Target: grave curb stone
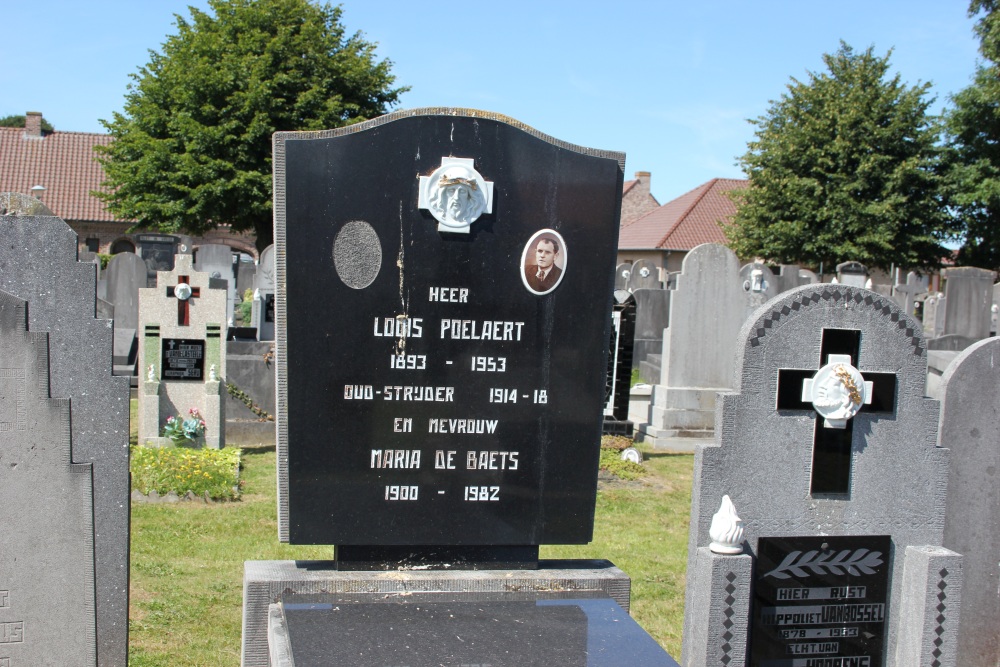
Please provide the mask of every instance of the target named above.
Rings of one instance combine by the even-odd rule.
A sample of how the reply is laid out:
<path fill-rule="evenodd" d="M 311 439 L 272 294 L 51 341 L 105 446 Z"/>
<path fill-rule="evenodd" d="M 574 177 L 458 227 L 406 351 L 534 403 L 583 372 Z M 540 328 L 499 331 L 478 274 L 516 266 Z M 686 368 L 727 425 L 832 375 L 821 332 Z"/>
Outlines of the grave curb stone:
<path fill-rule="evenodd" d="M 925 546 L 906 546 L 901 585 L 904 590 L 901 595 L 899 617 L 909 622 L 900 624 L 897 635 L 895 665 L 954 665 L 971 666 L 956 662 L 958 649 L 958 623 L 944 623 L 942 618 L 949 609 L 961 608 L 963 576 L 962 556 L 946 548 Z"/>
<path fill-rule="evenodd" d="M 600 591 L 612 598 L 627 612 L 629 608 L 631 581 L 628 575 L 608 561 L 543 561 L 539 562 L 539 570 L 471 570 L 343 571 L 333 570 L 333 561 L 248 561 L 244 562 L 243 615 L 241 667 L 270 667 L 267 624 L 270 606 L 280 601 L 284 595 L 296 593 L 336 593 L 359 592 L 385 593 L 424 592 L 523 592 L 559 590 L 566 591 Z"/>
<path fill-rule="evenodd" d="M 690 615 L 693 621 L 683 634 L 681 664 L 685 667 L 700 667 L 710 665 L 745 665 L 748 655 L 747 646 L 733 641 L 736 637 L 749 635 L 751 598 L 749 594 L 753 568 L 753 558 L 748 554 L 732 555 L 722 555 L 711 552 L 707 547 L 700 547 L 695 558 L 691 578 L 691 585 L 708 590 L 725 592 L 721 605 L 706 595 L 691 601 L 692 610 L 685 610 L 685 616 Z"/>

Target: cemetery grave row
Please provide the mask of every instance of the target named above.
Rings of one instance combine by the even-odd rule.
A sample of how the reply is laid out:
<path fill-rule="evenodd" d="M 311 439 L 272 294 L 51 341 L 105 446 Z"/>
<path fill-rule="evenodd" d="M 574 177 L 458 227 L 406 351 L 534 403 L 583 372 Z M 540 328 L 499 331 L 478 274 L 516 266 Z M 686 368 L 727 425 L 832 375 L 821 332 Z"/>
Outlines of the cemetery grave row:
<path fill-rule="evenodd" d="M 617 664 L 676 665 L 629 617 L 629 576 L 607 561 L 539 562 L 539 544 L 589 542 L 593 528 L 598 446 L 606 403 L 613 302 L 613 260 L 624 156 L 565 144 L 499 115 L 453 109 L 404 112 L 335 132 L 278 134 L 275 141 L 274 310 L 280 541 L 335 545 L 334 561 L 246 563 L 242 665 L 325 664 L 371 652 L 375 659 L 423 664 L 589 664 L 593 656 L 614 655 Z M 740 314 L 713 333 L 699 328 L 708 299 L 696 297 L 700 271 L 681 273 L 669 301 L 675 333 L 665 357 L 727 335 L 736 341 L 728 369 L 669 364 L 663 392 L 713 416 L 713 440 L 696 448 L 682 665 L 986 666 L 996 656 L 998 499 L 989 493 L 1000 428 L 986 402 L 995 400 L 997 338 L 978 342 L 960 352 L 941 378 L 941 402 L 925 395 L 929 351 L 920 322 L 888 296 L 851 284 L 806 285 L 775 293 L 748 316 L 747 293 L 768 290 L 778 279 L 754 264 L 741 275 L 736 259 L 711 246 L 691 253 L 691 266 L 723 263 L 734 280 L 709 297 Z M 0 558 L 0 664 L 126 665 L 127 651 L 128 496 L 127 379 L 112 375 L 112 323 L 96 317 L 95 265 L 76 262 L 76 240 L 62 220 L 12 207 L 0 219 L 4 242 L 0 250 L 0 496 L 14 511 L 10 544 Z M 225 444 L 222 386 L 229 372 L 225 344 L 229 293 L 181 254 L 144 292 L 137 311 L 141 438 L 155 442 L 164 415 L 195 407 L 208 417 L 205 446 Z M 400 623 L 420 629 L 402 654 L 385 628 Z M 317 293 L 330 295 L 335 308 L 309 308 Z M 702 397 L 719 392 L 718 405 L 706 410 Z"/>

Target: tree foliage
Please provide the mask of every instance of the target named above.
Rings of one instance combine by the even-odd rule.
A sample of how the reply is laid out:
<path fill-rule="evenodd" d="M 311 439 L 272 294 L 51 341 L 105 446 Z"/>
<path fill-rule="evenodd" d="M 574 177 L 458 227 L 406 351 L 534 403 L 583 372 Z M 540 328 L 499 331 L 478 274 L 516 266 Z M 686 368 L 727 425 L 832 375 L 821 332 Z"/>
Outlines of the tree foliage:
<path fill-rule="evenodd" d="M 26 115 L 9 115 L 4 117 L 0 118 L 0 127 L 17 128 L 24 128 L 26 124 Z M 42 117 L 41 124 L 42 133 L 51 133 L 55 131 L 53 126 L 46 120 Z"/>
<path fill-rule="evenodd" d="M 936 267 L 946 252 L 941 243 L 950 237 L 950 220 L 941 197 L 941 178 L 935 169 L 938 157 L 935 143 L 939 134 L 928 112 L 927 83 L 908 88 L 897 75 L 889 77 L 889 56 L 876 56 L 871 47 L 861 53 L 842 42 L 838 51 L 822 56 L 828 72 L 809 73 L 806 82 L 793 79 L 780 99 L 772 102 L 766 114 L 750 121 L 756 127 L 755 138 L 739 161 L 749 179 L 749 187 L 735 192 L 739 210 L 725 230 L 731 246 L 740 257 L 758 257 L 775 262 L 833 266 L 848 259 L 887 269 L 893 264 L 909 267 Z"/>
<path fill-rule="evenodd" d="M 132 76 L 123 111 L 103 123 L 115 140 L 98 151 L 107 176 L 108 191 L 100 194 L 117 218 L 136 221 L 136 227 L 201 234 L 223 223 L 237 231 L 254 230 L 259 249 L 272 242 L 271 135 L 277 131 L 330 129 L 385 114 L 405 88 L 395 88 L 389 60 L 376 61 L 375 45 L 364 40 L 360 32 L 348 37 L 341 21 L 342 9 L 301 0 L 208 0 L 212 15 L 192 7 L 190 21 L 176 15 L 177 34 L 168 37 L 160 52 L 150 51 L 150 61 Z"/>
<path fill-rule="evenodd" d="M 1000 18 L 995 0 L 974 0 L 970 5 L 970 16 L 983 11 L 974 29 L 980 40 L 980 51 L 985 60 L 978 66 L 972 84 L 952 97 L 953 107 L 946 116 L 945 125 L 947 149 L 945 155 L 946 169 L 954 211 L 963 224 L 965 239 L 957 258 L 958 263 L 1000 270 Z"/>

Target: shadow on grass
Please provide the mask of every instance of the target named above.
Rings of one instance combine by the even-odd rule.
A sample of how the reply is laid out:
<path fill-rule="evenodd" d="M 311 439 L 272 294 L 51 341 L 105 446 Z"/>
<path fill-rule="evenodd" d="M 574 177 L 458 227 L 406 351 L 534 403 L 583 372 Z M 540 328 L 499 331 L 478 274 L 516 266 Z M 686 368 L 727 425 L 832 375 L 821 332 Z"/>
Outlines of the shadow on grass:
<path fill-rule="evenodd" d="M 263 455 L 263 454 L 272 453 L 276 451 L 275 445 L 262 445 L 260 446 L 246 446 L 241 448 L 244 456 Z"/>

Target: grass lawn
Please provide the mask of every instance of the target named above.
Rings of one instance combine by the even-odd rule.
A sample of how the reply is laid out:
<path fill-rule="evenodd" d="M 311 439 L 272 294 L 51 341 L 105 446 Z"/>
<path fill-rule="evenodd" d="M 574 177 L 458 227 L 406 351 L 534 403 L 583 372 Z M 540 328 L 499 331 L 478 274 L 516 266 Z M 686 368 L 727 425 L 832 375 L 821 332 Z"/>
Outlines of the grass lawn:
<path fill-rule="evenodd" d="M 248 560 L 331 559 L 333 547 L 307 547 L 279 544 L 277 535 L 275 455 L 272 449 L 246 449 L 243 458 L 244 495 L 242 501 L 209 505 L 201 503 L 132 504 L 130 634 L 130 667 L 237 667 L 240 661 L 243 561 Z M 683 598 L 693 456 L 652 454 L 646 464 L 651 472 L 643 481 L 602 483 L 597 505 L 594 542 L 585 546 L 544 546 L 542 558 L 606 558 L 632 576 L 632 616 L 673 656 L 679 659 L 683 612 Z"/>

